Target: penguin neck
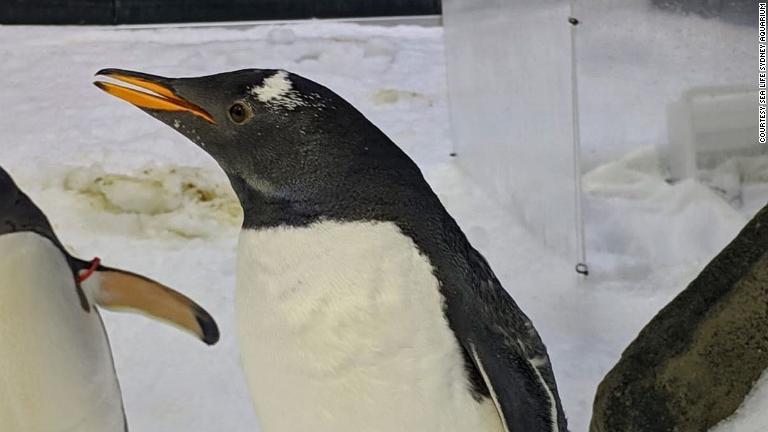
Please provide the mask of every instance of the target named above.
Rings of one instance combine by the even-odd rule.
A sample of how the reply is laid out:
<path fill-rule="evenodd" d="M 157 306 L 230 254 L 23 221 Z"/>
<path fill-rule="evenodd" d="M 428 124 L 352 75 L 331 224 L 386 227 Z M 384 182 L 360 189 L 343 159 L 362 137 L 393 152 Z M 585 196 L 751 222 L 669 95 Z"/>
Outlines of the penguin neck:
<path fill-rule="evenodd" d="M 229 175 L 231 184 L 241 203 L 244 212 L 243 229 L 259 229 L 280 226 L 306 226 L 322 220 L 329 220 L 351 222 L 393 222 L 406 231 L 422 224 L 427 220 L 436 221 L 443 220 L 447 215 L 438 198 L 420 176 L 416 181 L 403 180 L 408 175 L 396 172 L 377 172 L 368 174 L 378 180 L 374 182 L 365 180 L 344 182 L 328 196 L 303 199 L 266 189 L 254 187 L 253 181 L 249 181 L 238 175 Z"/>
<path fill-rule="evenodd" d="M 284 225 L 291 226 L 302 226 L 311 224 L 321 218 L 319 212 L 307 210 L 288 198 L 258 190 L 241 177 L 236 175 L 229 175 L 230 182 L 242 205 L 244 215 L 243 228 L 254 229 L 266 228 Z"/>
<path fill-rule="evenodd" d="M 397 207 L 400 203 L 393 196 L 416 192 L 407 190 L 412 186 L 405 187 L 393 181 L 404 176 L 396 167 L 371 165 L 360 167 L 356 178 L 345 177 L 343 172 L 315 174 L 310 175 L 304 180 L 306 184 L 282 185 L 293 182 L 289 179 L 275 182 L 268 176 L 246 171 L 237 166 L 222 165 L 229 178 L 231 184 L 238 197 L 244 212 L 243 227 L 256 229 L 280 226 L 305 226 L 322 219 L 330 219 L 351 221 L 362 220 L 391 220 L 381 219 L 382 213 L 388 212 L 387 206 Z M 361 215 L 360 209 L 368 210 L 365 215 Z"/>

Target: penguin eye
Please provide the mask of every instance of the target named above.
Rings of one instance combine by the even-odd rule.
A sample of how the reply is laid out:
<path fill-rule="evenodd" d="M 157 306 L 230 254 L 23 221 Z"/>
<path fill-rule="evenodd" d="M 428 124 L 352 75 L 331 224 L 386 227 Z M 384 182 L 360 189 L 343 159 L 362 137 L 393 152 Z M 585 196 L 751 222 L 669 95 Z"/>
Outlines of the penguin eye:
<path fill-rule="evenodd" d="M 240 102 L 237 102 L 230 107 L 229 111 L 229 115 L 233 122 L 240 124 L 244 123 L 250 116 L 250 112 L 246 105 Z"/>

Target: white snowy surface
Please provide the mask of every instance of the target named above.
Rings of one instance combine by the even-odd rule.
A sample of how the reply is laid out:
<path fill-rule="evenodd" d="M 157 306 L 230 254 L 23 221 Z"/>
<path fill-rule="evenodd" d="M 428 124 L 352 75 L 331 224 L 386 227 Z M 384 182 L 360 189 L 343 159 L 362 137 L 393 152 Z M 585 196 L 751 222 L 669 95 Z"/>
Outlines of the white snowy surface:
<path fill-rule="evenodd" d="M 586 432 L 596 385 L 644 324 L 700 271 L 766 201 L 766 163 L 745 164 L 750 172 L 723 194 L 694 182 L 667 184 L 652 145 L 590 171 L 584 179 L 592 274 L 586 281 L 575 276 L 570 262 L 544 246 L 457 170 L 448 153 L 452 150 L 446 95 L 441 28 L 381 27 L 309 22 L 288 26 L 245 29 L 166 29 L 140 30 L 85 28 L 0 27 L 0 76 L 4 77 L 0 98 L 0 162 L 48 214 L 63 242 L 76 254 L 86 259 L 99 255 L 105 264 L 140 272 L 168 284 L 193 297 L 216 317 L 222 330 L 222 342 L 211 348 L 176 330 L 138 316 L 104 313 L 124 394 L 128 419 L 132 432 L 258 431 L 240 369 L 234 329 L 234 254 L 240 211 L 225 178 L 212 159 L 170 128 L 91 86 L 93 73 L 106 66 L 133 69 L 167 76 L 191 76 L 251 67 L 285 68 L 325 84 L 353 103 L 412 156 L 475 245 L 488 258 L 500 280 L 535 323 L 549 349 L 572 432 Z M 719 427 L 716 432 L 749 432 L 763 430 L 768 410 L 768 381 L 753 394 L 735 417 Z M 722 196 L 739 198 L 735 208 Z"/>
<path fill-rule="evenodd" d="M 730 418 L 725 420 L 715 427 L 711 429 L 711 432 L 764 432 L 768 426 L 768 393 L 768 373 L 764 373 L 751 393 L 734 415 Z"/>

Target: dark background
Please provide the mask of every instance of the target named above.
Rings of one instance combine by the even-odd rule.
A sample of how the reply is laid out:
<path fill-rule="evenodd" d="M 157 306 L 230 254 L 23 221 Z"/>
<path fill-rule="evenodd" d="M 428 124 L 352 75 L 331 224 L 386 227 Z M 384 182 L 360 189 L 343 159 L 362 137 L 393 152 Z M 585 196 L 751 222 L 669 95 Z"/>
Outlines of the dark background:
<path fill-rule="evenodd" d="M 265 20 L 283 20 L 287 19 L 427 15 L 441 14 L 441 0 L 0 0 L 0 24 L 134 24 Z"/>
<path fill-rule="evenodd" d="M 141 24 L 164 23 L 240 21 L 322 18 L 385 17 L 390 16 L 441 15 L 441 0 L 0 0 L 0 24 Z M 737 23 L 757 25 L 757 0 L 646 0 L 662 9 L 673 11 L 698 14 L 710 18 L 718 18 Z"/>

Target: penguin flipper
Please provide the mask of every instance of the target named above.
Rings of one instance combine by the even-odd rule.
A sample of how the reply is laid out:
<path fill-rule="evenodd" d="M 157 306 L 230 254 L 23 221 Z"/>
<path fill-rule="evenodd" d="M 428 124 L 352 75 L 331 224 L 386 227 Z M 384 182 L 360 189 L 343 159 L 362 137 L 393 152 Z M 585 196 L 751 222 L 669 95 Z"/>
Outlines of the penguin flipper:
<path fill-rule="evenodd" d="M 178 292 L 149 278 L 129 272 L 117 269 L 100 266 L 96 270 L 94 277 L 83 283 L 83 287 L 97 305 L 105 309 L 113 311 L 128 311 L 139 312 L 176 326 L 195 335 L 209 346 L 219 341 L 219 330 L 215 321 L 208 312 L 189 298 Z"/>
<path fill-rule="evenodd" d="M 463 282 L 460 290 L 448 292 L 447 314 L 458 340 L 466 352 L 471 370 L 476 373 L 473 377 L 473 384 L 481 378 L 481 394 L 489 396 L 494 402 L 505 431 L 548 432 L 567 432 L 567 424 L 548 355 L 545 347 L 532 323 L 501 285 L 480 253 L 472 249 L 469 257 L 473 271 Z"/>
<path fill-rule="evenodd" d="M 565 419 L 560 419 L 561 411 L 559 400 L 556 391 L 544 378 L 539 368 L 543 365 L 538 365 L 516 349 L 511 347 L 506 347 L 486 339 L 475 344 L 470 342 L 467 347 L 472 361 L 480 374 L 496 407 L 505 432 L 511 432 L 521 430 L 532 432 L 567 432 L 566 428 L 560 428 Z"/>

